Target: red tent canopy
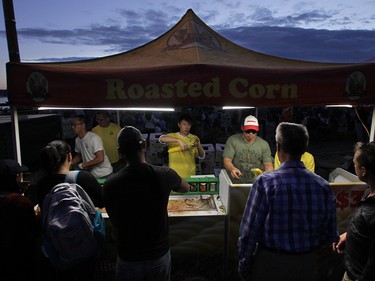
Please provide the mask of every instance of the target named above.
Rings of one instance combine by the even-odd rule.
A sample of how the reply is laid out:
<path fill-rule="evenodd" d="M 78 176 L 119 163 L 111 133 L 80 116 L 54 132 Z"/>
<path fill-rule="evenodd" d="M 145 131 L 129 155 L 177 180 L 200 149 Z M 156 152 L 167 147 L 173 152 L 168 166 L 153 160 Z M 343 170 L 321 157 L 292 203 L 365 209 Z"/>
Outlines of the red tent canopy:
<path fill-rule="evenodd" d="M 263 107 L 340 104 L 373 104 L 375 100 L 375 79 L 375 67 L 375 63 L 353 64 L 321 63 L 292 60 L 261 54 L 239 46 L 219 35 L 198 18 L 192 10 L 188 10 L 179 22 L 165 34 L 143 46 L 124 53 L 97 59 L 60 63 L 26 63 L 8 62 L 7 69 L 9 99 L 11 104 L 18 105 L 68 107 L 144 107 L 148 106 L 173 107 L 200 105 L 223 106 L 222 105 Z"/>

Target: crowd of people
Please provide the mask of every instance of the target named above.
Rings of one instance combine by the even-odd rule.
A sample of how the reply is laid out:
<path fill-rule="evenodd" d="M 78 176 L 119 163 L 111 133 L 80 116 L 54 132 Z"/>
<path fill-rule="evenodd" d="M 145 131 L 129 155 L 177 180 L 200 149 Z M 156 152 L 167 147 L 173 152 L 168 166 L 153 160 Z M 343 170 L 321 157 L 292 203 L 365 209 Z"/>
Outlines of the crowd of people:
<path fill-rule="evenodd" d="M 37 280 L 33 264 L 25 261 L 36 255 L 38 248 L 38 233 L 43 237 L 46 222 L 40 220 L 47 211 L 44 205 L 45 197 L 53 191 L 56 185 L 66 182 L 68 173 L 72 170 L 79 170 L 73 182 L 80 186 L 97 208 L 105 208 L 112 226 L 110 237 L 116 241 L 117 249 L 116 280 L 170 280 L 171 268 L 171 257 L 168 238 L 168 214 L 167 207 L 170 191 L 187 192 L 190 187 L 185 178 L 195 174 L 196 159 L 204 159 L 205 153 L 198 134 L 192 134 L 191 130 L 198 123 L 188 114 L 181 114 L 176 123 L 178 131 L 165 132 L 158 140 L 168 147 L 169 167 L 149 164 L 145 156 L 147 144 L 140 129 L 128 124 L 121 126 L 112 123 L 107 113 L 100 112 L 95 114 L 96 125 L 91 131 L 86 115 L 77 115 L 72 118 L 71 126 L 75 135 L 74 149 L 65 140 L 56 140 L 47 144 L 40 153 L 43 173 L 34 184 L 37 195 L 37 206 L 24 195 L 25 187 L 21 180 L 22 174 L 28 169 L 13 160 L 0 160 L 0 168 L 2 179 L 0 194 L 0 214 L 5 225 L 0 234 L 2 258 L 2 264 L 7 265 L 4 280 L 20 280 L 27 271 L 27 280 Z M 328 246 L 339 253 L 344 253 L 345 271 L 342 281 L 359 280 L 372 280 L 375 275 L 375 143 L 368 143 L 356 147 L 353 161 L 356 175 L 369 186 L 345 233 L 339 236 L 336 221 L 336 200 L 328 182 L 314 172 L 313 155 L 306 153 L 310 137 L 307 126 L 298 122 L 292 122 L 286 112 L 287 121 L 281 122 L 276 127 L 274 137 L 277 163 L 272 156 L 270 145 L 260 134 L 265 123 L 252 115 L 242 116 L 237 125 L 241 132 L 235 132 L 227 138 L 223 154 L 223 165 L 233 183 L 253 183 L 243 213 L 238 241 L 238 269 L 240 280 L 314 280 L 318 251 Z M 56 280 L 94 280 L 99 252 L 88 259 L 63 270 L 56 268 Z M 148 132 L 154 131 L 158 122 L 156 117 L 147 115 L 146 119 L 155 125 L 147 124 Z M 142 208 L 138 208 L 138 200 L 142 196 Z M 105 179 L 104 185 L 100 186 L 97 179 Z M 27 233 L 27 237 L 19 238 L 20 233 Z M 167 129 L 167 123 L 161 124 Z M 232 126 L 228 132 L 234 132 Z"/>

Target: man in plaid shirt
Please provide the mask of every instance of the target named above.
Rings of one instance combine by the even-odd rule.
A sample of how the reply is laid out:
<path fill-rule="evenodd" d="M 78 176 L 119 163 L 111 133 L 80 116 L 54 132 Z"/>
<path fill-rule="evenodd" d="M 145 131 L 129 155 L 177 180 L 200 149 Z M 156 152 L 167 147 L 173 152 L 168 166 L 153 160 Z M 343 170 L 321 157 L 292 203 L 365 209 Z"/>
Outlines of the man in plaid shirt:
<path fill-rule="evenodd" d="M 316 255 L 317 250 L 323 246 L 327 246 L 338 240 L 338 234 L 336 226 L 336 201 L 333 193 L 327 181 L 308 170 L 300 160 L 301 156 L 306 150 L 309 138 L 307 130 L 305 126 L 298 124 L 284 122 L 279 124 L 276 130 L 276 139 L 277 151 L 281 164 L 278 170 L 261 175 L 255 181 L 249 194 L 240 227 L 240 233 L 238 242 L 239 254 L 239 264 L 238 268 L 241 279 L 255 281 L 262 280 L 313 280 L 317 262 Z"/>

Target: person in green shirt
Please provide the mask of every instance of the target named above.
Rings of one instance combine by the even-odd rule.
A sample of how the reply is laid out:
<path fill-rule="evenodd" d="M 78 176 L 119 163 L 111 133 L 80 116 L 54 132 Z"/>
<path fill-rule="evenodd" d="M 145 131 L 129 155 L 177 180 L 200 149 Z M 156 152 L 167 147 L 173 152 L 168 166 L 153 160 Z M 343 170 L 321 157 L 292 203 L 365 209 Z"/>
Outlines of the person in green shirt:
<path fill-rule="evenodd" d="M 251 115 L 250 115 L 245 118 L 243 125 L 241 126 L 242 132 L 231 136 L 227 139 L 223 153 L 223 164 L 229 175 L 233 183 L 252 183 L 256 175 L 252 170 L 259 169 L 265 172 L 273 171 L 273 166 L 271 152 L 269 144 L 267 142 L 257 135 L 259 128 L 259 124 L 257 118 Z"/>

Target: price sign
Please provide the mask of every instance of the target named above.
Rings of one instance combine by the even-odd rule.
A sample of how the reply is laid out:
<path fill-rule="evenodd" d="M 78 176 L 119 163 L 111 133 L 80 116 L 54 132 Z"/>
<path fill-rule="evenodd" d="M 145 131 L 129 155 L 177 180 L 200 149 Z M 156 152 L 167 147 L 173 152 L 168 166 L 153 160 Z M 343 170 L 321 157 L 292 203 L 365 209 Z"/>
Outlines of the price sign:
<path fill-rule="evenodd" d="M 336 199 L 337 226 L 340 234 L 341 233 L 345 232 L 348 224 L 360 201 L 367 186 L 366 184 L 360 184 L 352 183 L 354 184 L 342 183 L 329 183 L 335 195 Z"/>
<path fill-rule="evenodd" d="M 343 190 L 337 193 L 336 196 L 336 208 L 342 210 L 346 208 L 353 208 L 357 207 L 363 195 L 364 191 L 365 190 L 352 190 L 348 189 L 350 190 Z"/>

